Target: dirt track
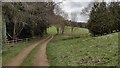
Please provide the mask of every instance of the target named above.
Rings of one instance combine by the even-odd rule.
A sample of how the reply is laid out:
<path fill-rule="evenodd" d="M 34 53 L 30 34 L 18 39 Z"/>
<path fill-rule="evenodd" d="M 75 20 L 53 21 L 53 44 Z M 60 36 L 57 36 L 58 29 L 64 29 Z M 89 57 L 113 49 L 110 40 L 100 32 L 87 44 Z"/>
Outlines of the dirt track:
<path fill-rule="evenodd" d="M 36 57 L 34 63 L 35 61 L 35 65 L 38 66 L 49 66 L 49 64 L 47 60 L 46 53 L 46 49 L 47 43 L 54 37 L 52 36 L 47 36 L 49 37 L 45 38 L 38 42 L 32 45 L 31 45 L 26 48 L 20 53 L 15 57 L 12 59 L 11 59 L 9 63 L 3 66 L 20 66 L 24 60 L 26 58 L 27 58 L 28 55 L 32 50 L 33 49 L 37 46 L 38 46 L 39 43 L 40 47 L 40 48 L 36 56 L 34 57 Z"/>
<path fill-rule="evenodd" d="M 37 66 L 49 66 L 49 65 L 46 54 L 46 49 L 47 43 L 54 37 L 52 36 L 48 37 L 46 40 L 42 41 L 42 42 L 40 46 L 39 50 L 35 56 L 34 61 L 34 65 Z"/>

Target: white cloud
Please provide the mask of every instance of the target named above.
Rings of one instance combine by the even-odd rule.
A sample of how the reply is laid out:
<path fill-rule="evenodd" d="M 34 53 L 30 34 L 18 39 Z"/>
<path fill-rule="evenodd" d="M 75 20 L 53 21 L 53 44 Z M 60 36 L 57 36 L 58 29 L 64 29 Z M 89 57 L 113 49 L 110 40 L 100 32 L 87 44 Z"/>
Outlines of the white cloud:
<path fill-rule="evenodd" d="M 71 19 L 71 17 L 70 14 L 75 12 L 77 13 L 77 16 L 76 15 L 77 19 L 76 20 L 79 21 L 79 22 L 82 21 L 83 22 L 83 21 L 87 21 L 88 20 L 88 16 L 83 16 L 83 15 L 80 15 L 81 10 L 88 6 L 90 2 L 94 2 L 97 1 L 100 2 L 100 1 L 103 1 L 103 0 L 64 0 L 64 1 L 63 0 L 54 0 L 57 3 L 57 2 L 62 2 L 63 1 L 63 3 L 62 4 L 60 4 L 60 6 L 64 12 L 67 12 L 69 14 L 69 17 L 70 17 L 69 19 Z M 118 0 L 104 0 L 105 2 L 118 1 Z M 119 1 L 120 1 L 120 0 Z"/>

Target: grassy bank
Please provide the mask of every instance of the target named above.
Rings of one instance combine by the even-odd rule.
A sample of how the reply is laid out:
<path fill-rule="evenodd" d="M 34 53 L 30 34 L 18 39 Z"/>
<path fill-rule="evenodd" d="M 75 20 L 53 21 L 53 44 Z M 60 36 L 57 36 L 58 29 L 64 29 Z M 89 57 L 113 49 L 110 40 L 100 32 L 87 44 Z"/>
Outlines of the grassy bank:
<path fill-rule="evenodd" d="M 47 49 L 47 53 L 48 59 L 52 67 L 53 66 L 83 66 L 81 65 L 85 66 L 89 65 L 90 66 L 95 66 L 93 65 L 98 66 L 100 65 L 105 66 L 103 65 L 108 66 L 113 66 L 117 65 L 118 61 L 117 62 L 118 58 L 118 33 L 115 33 L 103 36 L 95 37 L 90 37 L 87 31 L 83 29 L 83 31 L 80 29 L 77 30 L 77 31 L 80 36 L 80 38 L 66 39 L 68 40 L 59 39 L 64 35 L 60 36 L 57 36 L 48 44 Z"/>

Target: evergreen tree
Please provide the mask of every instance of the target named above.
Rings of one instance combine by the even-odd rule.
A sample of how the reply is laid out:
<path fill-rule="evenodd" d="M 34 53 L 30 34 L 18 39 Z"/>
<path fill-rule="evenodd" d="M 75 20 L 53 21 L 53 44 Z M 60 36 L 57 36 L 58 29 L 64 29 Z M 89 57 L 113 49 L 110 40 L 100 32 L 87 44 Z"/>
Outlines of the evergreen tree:
<path fill-rule="evenodd" d="M 97 3 L 95 2 L 93 7 L 92 8 L 91 12 L 90 13 L 90 17 L 88 23 L 88 28 L 91 34 L 95 35 L 93 36 L 98 35 L 102 35 L 112 33 L 116 31 L 120 31 L 120 2 L 112 2 L 109 4 L 104 3 L 106 2 Z"/>
<path fill-rule="evenodd" d="M 91 33 L 95 36 L 96 35 L 103 35 L 104 33 L 104 32 L 108 31 L 106 29 L 107 27 L 105 23 L 106 23 L 106 12 L 107 14 L 106 9 L 106 3 L 104 2 L 100 2 L 102 3 L 95 2 L 93 7 L 92 8 L 92 9 L 90 13 L 90 18 L 88 22 L 88 28 L 90 32 Z"/>
<path fill-rule="evenodd" d="M 112 27 L 112 31 L 120 31 L 120 3 L 118 2 L 111 2 L 109 6 L 108 7 L 109 11 L 108 9 L 109 13 L 109 20 L 108 20 L 110 23 Z"/>

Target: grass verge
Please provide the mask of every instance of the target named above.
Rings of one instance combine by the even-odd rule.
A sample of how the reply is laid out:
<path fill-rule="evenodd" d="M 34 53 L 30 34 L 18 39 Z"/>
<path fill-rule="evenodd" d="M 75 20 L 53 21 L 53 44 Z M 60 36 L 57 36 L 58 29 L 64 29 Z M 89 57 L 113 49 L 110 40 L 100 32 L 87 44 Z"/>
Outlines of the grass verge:
<path fill-rule="evenodd" d="M 23 49 L 36 42 L 37 41 L 39 40 L 37 39 L 35 40 L 34 40 L 23 42 L 18 43 L 15 45 L 13 46 L 15 47 L 12 47 L 5 45 L 3 49 L 2 56 L 2 65 L 3 65 L 7 64 L 10 60 L 19 54 Z"/>

